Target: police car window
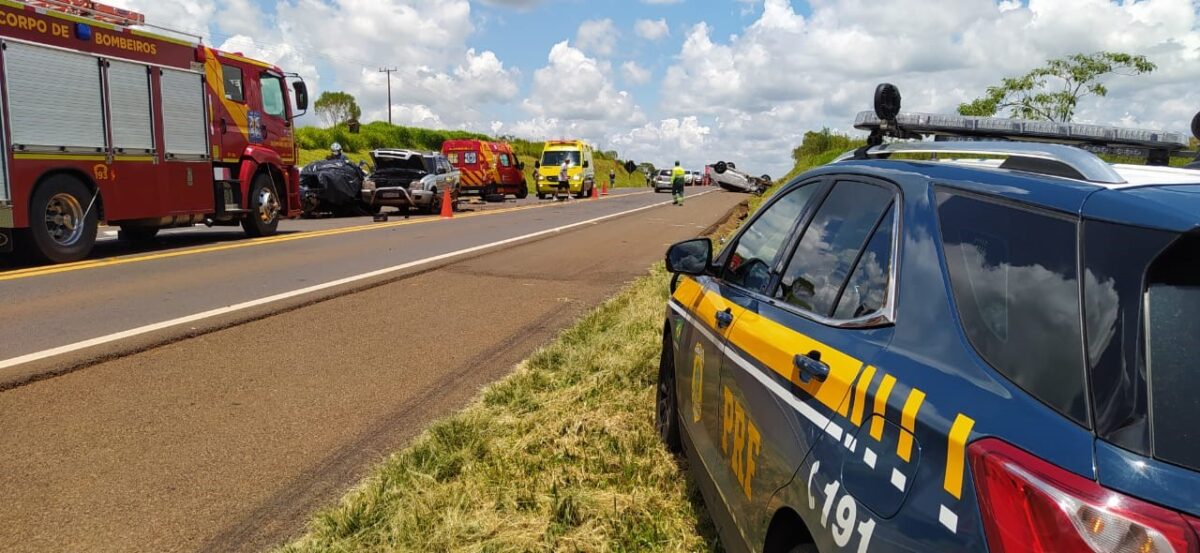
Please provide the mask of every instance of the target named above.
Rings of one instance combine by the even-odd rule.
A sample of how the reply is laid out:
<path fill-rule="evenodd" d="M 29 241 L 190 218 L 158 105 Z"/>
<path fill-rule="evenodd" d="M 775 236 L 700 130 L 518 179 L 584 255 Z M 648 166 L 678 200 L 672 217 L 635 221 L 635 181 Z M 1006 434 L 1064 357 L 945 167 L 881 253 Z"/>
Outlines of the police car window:
<path fill-rule="evenodd" d="M 937 194 L 938 214 L 945 257 L 957 309 L 964 330 L 974 348 L 987 363 L 1035 397 L 1083 425 L 1088 425 L 1076 247 L 1077 241 L 1076 221 L 1055 214 L 1033 211 L 940 190 Z"/>
<path fill-rule="evenodd" d="M 270 75 L 262 75 L 260 81 L 262 93 L 263 107 L 263 112 L 269 115 L 277 117 L 283 117 L 285 110 L 285 105 L 282 86 L 282 80 L 278 77 Z"/>
<path fill-rule="evenodd" d="M 1146 295 L 1147 336 L 1148 350 L 1147 361 L 1150 383 L 1152 444 L 1155 457 L 1200 471 L 1200 434 L 1195 423 L 1200 416 L 1200 396 L 1196 392 L 1200 383 L 1200 371 L 1196 370 L 1196 360 L 1200 358 L 1200 275 L 1200 238 L 1182 238 L 1154 262 L 1149 271 Z"/>
<path fill-rule="evenodd" d="M 819 187 L 815 182 L 792 190 L 770 206 L 742 233 L 734 250 L 727 260 L 721 276 L 725 281 L 756 292 L 764 292 L 770 280 L 772 267 L 778 253 L 784 247 L 789 234 L 809 200 Z"/>
<path fill-rule="evenodd" d="M 775 296 L 801 309 L 823 316 L 831 316 L 840 291 L 865 245 L 893 200 L 894 193 L 886 187 L 860 182 L 845 181 L 838 182 L 818 210 L 803 235 L 785 270 Z"/>
<path fill-rule="evenodd" d="M 847 320 L 867 316 L 878 312 L 884 308 L 888 300 L 895 214 L 894 204 L 880 221 L 862 254 L 849 280 L 844 286 L 834 312 L 834 319 Z"/>
<path fill-rule="evenodd" d="M 243 76 L 242 69 L 235 67 L 226 65 L 222 65 L 223 82 L 226 99 L 238 102 L 244 102 Z"/>

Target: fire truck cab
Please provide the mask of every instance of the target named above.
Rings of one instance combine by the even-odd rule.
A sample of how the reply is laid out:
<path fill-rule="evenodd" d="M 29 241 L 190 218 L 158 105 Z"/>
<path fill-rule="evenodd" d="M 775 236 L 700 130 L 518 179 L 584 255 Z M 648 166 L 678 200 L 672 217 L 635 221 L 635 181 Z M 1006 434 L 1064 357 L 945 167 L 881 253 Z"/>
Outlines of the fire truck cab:
<path fill-rule="evenodd" d="M 121 228 L 120 237 L 132 240 L 151 238 L 160 228 L 198 224 L 242 225 L 249 236 L 273 235 L 281 218 L 300 215 L 299 183 L 292 120 L 307 109 L 307 91 L 303 81 L 269 64 L 213 49 L 196 42 L 139 30 L 145 19 L 139 14 L 84 0 L 0 1 L 0 233 L 0 254 L 18 251 L 47 262 L 80 260 L 92 250 L 100 221 Z"/>

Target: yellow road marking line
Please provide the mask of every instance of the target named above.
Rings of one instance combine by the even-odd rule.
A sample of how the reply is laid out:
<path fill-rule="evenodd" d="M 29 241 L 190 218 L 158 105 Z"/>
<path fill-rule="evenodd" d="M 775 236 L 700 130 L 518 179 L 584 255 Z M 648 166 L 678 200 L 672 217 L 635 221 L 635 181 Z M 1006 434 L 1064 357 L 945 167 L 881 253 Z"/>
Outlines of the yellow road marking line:
<path fill-rule="evenodd" d="M 974 420 L 960 413 L 955 419 L 948 436 L 947 459 L 945 467 L 944 489 L 957 499 L 961 499 L 962 483 L 964 470 L 965 450 L 965 445 L 975 422 Z"/>
<path fill-rule="evenodd" d="M 906 462 L 911 461 L 911 456 L 913 444 L 913 436 L 916 417 L 921 407 L 926 396 L 923 392 L 913 387 L 903 407 L 901 421 L 901 425 L 905 432 L 901 432 L 897 446 L 897 455 Z"/>
<path fill-rule="evenodd" d="M 0 282 L 47 275 L 142 262 L 251 247 L 261 245 L 338 235 L 365 231 L 386 229 L 409 225 L 442 221 L 433 217 L 384 223 L 377 223 L 275 236 L 202 247 L 134 256 L 84 261 L 44 267 L 38 267 L 0 272 Z M 456 219 L 468 218 L 559 206 L 577 205 L 573 203 L 548 203 L 455 215 Z M 604 199 L 627 197 L 651 193 L 644 191 L 605 197 Z"/>
<path fill-rule="evenodd" d="M 875 367 L 868 365 L 863 371 L 856 385 L 853 403 L 853 408 L 851 416 L 851 421 L 856 427 L 861 425 L 865 408 L 866 394 L 869 386 L 875 375 L 876 369 Z"/>
<path fill-rule="evenodd" d="M 876 416 L 871 421 L 870 435 L 877 441 L 881 441 L 884 428 L 884 418 L 888 399 L 897 380 L 891 375 L 885 374 L 881 380 L 874 399 L 874 409 L 873 411 Z"/>

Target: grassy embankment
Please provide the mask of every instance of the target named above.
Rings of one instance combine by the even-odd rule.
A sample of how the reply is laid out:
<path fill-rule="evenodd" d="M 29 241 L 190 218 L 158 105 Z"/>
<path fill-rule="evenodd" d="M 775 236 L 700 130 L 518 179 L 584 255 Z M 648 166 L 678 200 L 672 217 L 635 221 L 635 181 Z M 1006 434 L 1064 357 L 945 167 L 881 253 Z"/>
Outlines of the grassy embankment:
<path fill-rule="evenodd" d="M 433 424 L 408 447 L 392 455 L 336 504 L 313 516 L 306 534 L 280 550 L 289 553 L 362 550 L 573 551 L 697 551 L 720 549 L 696 489 L 661 445 L 653 428 L 655 386 L 668 277 L 660 264 L 528 358 L 509 376 L 489 386 L 464 410 Z M 847 149 L 835 144 L 838 151 L 807 152 L 797 157 L 798 166 L 830 158 Z M 730 232 L 737 219 L 717 233 Z"/>
<path fill-rule="evenodd" d="M 358 134 L 349 133 L 345 127 L 322 128 L 304 127 L 297 130 L 296 136 L 300 151 L 300 166 L 324 158 L 328 153 L 329 146 L 334 142 L 340 142 L 351 161 L 369 161 L 368 151 L 378 148 L 404 148 L 420 150 L 440 150 L 443 141 L 450 139 L 472 139 L 497 140 L 486 135 L 462 131 L 435 130 L 398 126 L 380 122 L 363 125 Z M 639 174 L 625 171 L 622 160 L 612 159 L 597 151 L 594 156 L 597 186 L 602 178 L 606 185 L 610 169 L 617 173 L 616 187 L 644 187 L 644 178 Z M 540 157 L 542 144 L 521 139 L 508 140 L 512 145 L 519 160 L 525 163 L 526 182 L 533 184 L 534 162 Z"/>

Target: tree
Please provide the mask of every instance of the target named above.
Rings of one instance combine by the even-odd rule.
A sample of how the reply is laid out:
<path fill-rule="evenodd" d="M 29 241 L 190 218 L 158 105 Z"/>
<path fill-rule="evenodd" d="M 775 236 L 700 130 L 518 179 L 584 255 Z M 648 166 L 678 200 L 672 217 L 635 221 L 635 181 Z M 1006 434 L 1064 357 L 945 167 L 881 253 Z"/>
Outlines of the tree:
<path fill-rule="evenodd" d="M 329 126 L 335 126 L 353 119 L 357 120 L 361 115 L 361 111 L 354 97 L 348 93 L 337 91 L 324 91 L 314 104 L 315 111 L 325 122 Z"/>
<path fill-rule="evenodd" d="M 999 86 L 989 87 L 984 97 L 959 105 L 958 114 L 974 116 L 994 116 L 998 111 L 1008 109 L 1011 117 L 1059 122 L 1070 122 L 1080 99 L 1090 95 L 1105 97 L 1109 89 L 1100 80 L 1110 74 L 1130 76 L 1150 73 L 1157 67 L 1144 56 L 1115 52 L 1099 52 L 1091 54 L 1077 54 L 1064 58 L 1050 59 L 1044 67 L 1037 68 L 1020 77 L 1004 78 Z"/>
<path fill-rule="evenodd" d="M 799 164 L 806 158 L 826 153 L 834 150 L 841 151 L 849 150 L 854 146 L 850 137 L 846 135 L 833 132 L 827 127 L 819 131 L 807 131 L 804 135 L 801 145 L 793 149 L 792 155 L 795 162 Z"/>

